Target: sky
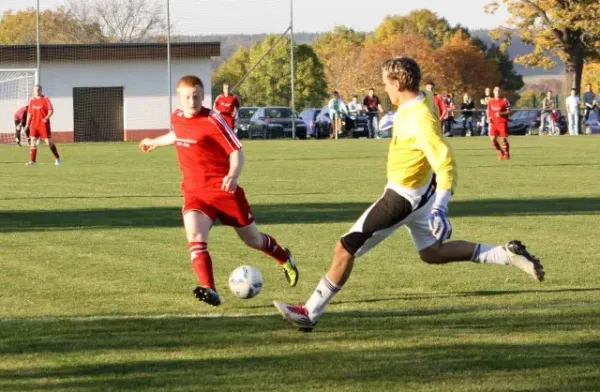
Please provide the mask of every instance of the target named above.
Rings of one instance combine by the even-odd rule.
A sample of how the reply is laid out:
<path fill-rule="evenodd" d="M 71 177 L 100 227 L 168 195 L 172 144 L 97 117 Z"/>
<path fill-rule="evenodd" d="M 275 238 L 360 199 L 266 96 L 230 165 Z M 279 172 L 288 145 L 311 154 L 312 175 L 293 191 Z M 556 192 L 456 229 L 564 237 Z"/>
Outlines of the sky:
<path fill-rule="evenodd" d="M 351 0 L 294 0 L 294 31 L 299 32 L 320 32 L 327 31 L 338 25 L 344 25 L 360 31 L 373 31 L 386 15 L 397 14 L 407 14 L 412 10 L 426 8 L 447 19 L 452 26 L 460 24 L 470 29 L 491 29 L 503 24 L 509 16 L 502 5 L 495 15 L 485 14 L 483 7 L 492 0 L 461 0 L 457 1 L 441 0 L 369 0 L 365 1 Z M 176 34 L 191 35 L 238 33 L 272 33 L 283 32 L 288 27 L 290 19 L 290 0 L 169 0 L 171 20 Z M 30 6 L 35 7 L 36 0 L 1 0 L 0 11 L 8 9 L 20 9 Z M 65 0 L 40 0 L 40 8 L 54 8 L 65 3 Z M 149 0 L 159 2 L 168 0 Z M 91 0 L 74 0 L 87 2 Z"/>

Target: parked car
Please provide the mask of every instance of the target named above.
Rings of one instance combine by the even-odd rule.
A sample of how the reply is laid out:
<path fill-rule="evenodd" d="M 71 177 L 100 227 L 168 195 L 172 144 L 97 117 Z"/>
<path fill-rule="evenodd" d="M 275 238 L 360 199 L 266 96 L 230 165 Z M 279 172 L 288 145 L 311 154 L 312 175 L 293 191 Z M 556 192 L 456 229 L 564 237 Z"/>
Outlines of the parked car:
<path fill-rule="evenodd" d="M 589 131 L 593 134 L 600 134 L 600 114 L 597 110 L 593 110 L 590 114 L 590 115 L 587 121 L 584 125 L 584 126 L 580 131 L 580 133 L 586 133 L 586 131 L 589 127 Z"/>
<path fill-rule="evenodd" d="M 239 139 L 240 138 L 248 138 L 248 130 L 251 118 L 254 114 L 259 108 L 257 107 L 240 107 L 236 114 L 235 125 L 235 131 Z"/>
<path fill-rule="evenodd" d="M 316 108 L 306 108 L 300 113 L 300 117 L 304 122 L 307 128 L 307 138 L 313 137 L 318 138 L 317 129 L 317 118 L 322 109 Z"/>
<path fill-rule="evenodd" d="M 509 129 L 509 135 L 526 135 L 531 134 L 532 127 L 531 124 L 537 120 L 538 116 L 538 111 L 532 110 L 514 110 L 511 115 L 509 119 L 508 125 Z"/>
<path fill-rule="evenodd" d="M 303 120 L 288 107 L 281 107 L 272 106 L 260 108 L 256 111 L 250 120 L 248 131 L 248 135 L 250 139 L 259 138 L 276 138 L 293 137 L 293 132 L 292 124 L 295 124 L 296 134 L 296 138 L 305 139 L 307 135 L 307 128 Z"/>
<path fill-rule="evenodd" d="M 342 119 L 343 123 L 342 132 L 339 136 L 346 137 L 350 136 L 354 138 L 364 137 L 368 137 L 368 119 L 366 115 L 362 114 L 358 115 L 357 120 L 356 129 L 350 134 L 352 130 L 348 128 L 350 123 L 347 120 L 347 115 L 343 113 Z M 331 128 L 331 120 L 329 114 L 329 108 L 326 104 L 321 110 L 316 121 L 316 128 L 319 137 L 329 137 Z"/>

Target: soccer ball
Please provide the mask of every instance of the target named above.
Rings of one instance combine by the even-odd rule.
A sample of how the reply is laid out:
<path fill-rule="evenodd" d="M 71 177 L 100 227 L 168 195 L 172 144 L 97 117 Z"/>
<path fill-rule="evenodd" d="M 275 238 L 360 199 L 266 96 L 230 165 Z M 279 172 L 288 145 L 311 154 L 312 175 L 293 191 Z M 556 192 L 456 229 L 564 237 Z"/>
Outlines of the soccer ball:
<path fill-rule="evenodd" d="M 260 291 L 263 285 L 263 279 L 259 270 L 254 267 L 244 265 L 235 269 L 231 274 L 229 278 L 229 287 L 233 294 L 238 297 L 244 299 L 254 298 Z"/>

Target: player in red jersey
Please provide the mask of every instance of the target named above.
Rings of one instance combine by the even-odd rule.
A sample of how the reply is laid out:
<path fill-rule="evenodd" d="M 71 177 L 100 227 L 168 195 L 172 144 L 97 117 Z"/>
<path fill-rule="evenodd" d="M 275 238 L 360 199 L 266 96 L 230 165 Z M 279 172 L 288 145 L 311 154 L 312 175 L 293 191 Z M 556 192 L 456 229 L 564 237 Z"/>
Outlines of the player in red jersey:
<path fill-rule="evenodd" d="M 240 103 L 238 97 L 229 93 L 229 84 L 223 84 L 223 93 L 218 96 L 215 101 L 213 106 L 213 110 L 219 114 L 227 123 L 231 129 L 235 129 L 235 116 L 240 106 Z"/>
<path fill-rule="evenodd" d="M 29 103 L 27 123 L 25 130 L 30 132 L 30 160 L 26 165 L 36 165 L 37 146 L 40 138 L 42 138 L 50 148 L 55 158 L 55 165 L 60 165 L 60 157 L 56 147 L 51 138 L 51 133 L 50 118 L 53 114 L 53 107 L 49 98 L 43 95 L 41 85 L 34 85 L 33 96 Z"/>
<path fill-rule="evenodd" d="M 245 158 L 239 141 L 231 129 L 220 115 L 202 106 L 204 95 L 203 83 L 198 77 L 189 75 L 181 78 L 176 86 L 181 108 L 173 112 L 171 119 L 173 131 L 157 138 L 141 140 L 140 147 L 143 151 L 151 151 L 155 148 L 175 144 L 178 159 L 183 178 L 181 187 L 184 199 L 183 218 L 193 268 L 200 285 L 193 292 L 199 300 L 217 307 L 221 302 L 215 286 L 211 257 L 208 251 L 207 243 L 209 231 L 216 220 L 220 220 L 222 224 L 233 227 L 245 244 L 274 258 L 283 268 L 286 279 L 291 286 L 296 286 L 298 279 L 298 270 L 290 251 L 280 246 L 274 238 L 259 231 L 242 188 L 238 186 L 238 179 L 244 166 Z"/>
<path fill-rule="evenodd" d="M 487 116 L 490 127 L 489 135 L 492 141 L 493 146 L 499 153 L 499 160 L 510 160 L 510 153 L 508 139 L 508 120 L 511 110 L 509 101 L 503 96 L 500 87 L 496 86 L 493 91 L 494 97 L 488 101 Z M 502 148 L 498 142 L 497 137 L 502 137 Z"/>
<path fill-rule="evenodd" d="M 441 125 L 441 129 L 443 129 L 443 125 L 448 116 L 448 109 L 444 101 L 444 98 L 435 92 L 435 85 L 433 81 L 429 81 L 426 85 L 426 90 L 432 94 L 433 100 L 437 108 L 439 120 Z"/>
<path fill-rule="evenodd" d="M 13 117 L 14 121 L 15 129 L 15 141 L 20 148 L 21 144 L 21 131 L 26 128 L 27 121 L 27 117 L 28 107 L 27 105 L 20 108 L 15 112 Z M 29 130 L 24 131 L 29 142 Z"/>

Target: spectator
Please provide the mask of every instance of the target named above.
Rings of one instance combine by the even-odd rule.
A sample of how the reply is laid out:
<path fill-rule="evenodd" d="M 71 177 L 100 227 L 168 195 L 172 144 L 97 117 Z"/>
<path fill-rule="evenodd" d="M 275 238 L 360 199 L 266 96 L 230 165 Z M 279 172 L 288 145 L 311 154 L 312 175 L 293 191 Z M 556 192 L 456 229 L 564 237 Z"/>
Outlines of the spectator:
<path fill-rule="evenodd" d="M 595 93 L 593 92 L 592 87 L 590 83 L 586 84 L 586 91 L 583 96 L 584 108 L 584 125 L 587 133 L 591 132 L 587 123 L 590 113 L 598 107 Z"/>
<path fill-rule="evenodd" d="M 358 96 L 354 95 L 351 101 L 347 106 L 348 116 L 348 123 L 346 127 L 348 129 L 352 132 L 357 129 L 357 121 L 358 117 L 362 110 L 362 105 L 358 101 Z"/>
<path fill-rule="evenodd" d="M 454 110 L 456 109 L 456 105 L 454 101 L 453 95 L 452 93 L 448 93 L 444 101 L 444 104 L 446 108 L 446 116 L 444 120 L 444 136 L 448 137 L 452 136 L 452 128 L 454 121 Z"/>
<path fill-rule="evenodd" d="M 443 127 L 444 121 L 447 117 L 447 112 L 443 97 L 435 92 L 435 85 L 433 81 L 431 81 L 426 84 L 426 90 L 432 94 L 434 102 L 438 110 L 438 114 L 441 126 Z"/>
<path fill-rule="evenodd" d="M 489 101 L 491 98 L 491 89 L 489 88 L 485 88 L 484 92 L 484 96 L 480 101 L 481 106 L 482 104 L 483 110 L 483 111 L 481 119 L 481 136 L 486 136 L 488 133 L 488 120 L 486 116 L 487 114 L 487 110 Z"/>
<path fill-rule="evenodd" d="M 568 115 L 569 133 L 571 135 L 575 135 L 579 134 L 579 113 L 580 99 L 576 94 L 576 90 L 573 88 L 570 93 L 570 96 L 566 98 L 566 110 Z"/>
<path fill-rule="evenodd" d="M 383 113 L 383 109 L 380 101 L 378 97 L 374 94 L 374 88 L 370 88 L 367 96 L 364 97 L 363 102 L 364 109 L 366 113 L 368 120 L 368 124 L 369 138 L 373 138 L 378 137 L 378 121 L 379 123 L 378 113 Z"/>
<path fill-rule="evenodd" d="M 330 138 L 336 138 L 342 131 L 342 124 L 343 126 L 342 118 L 343 114 L 348 112 L 345 104 L 337 91 L 332 92 L 332 99 L 328 102 L 329 111 L 329 115 L 331 119 L 331 127 Z"/>
<path fill-rule="evenodd" d="M 462 134 L 464 137 L 465 131 L 467 136 L 472 136 L 473 132 L 473 125 L 472 121 L 473 117 L 473 113 L 475 106 L 473 101 L 471 97 L 467 92 L 463 96 L 463 102 L 461 105 L 461 111 L 463 116 L 462 129 Z M 467 125 L 469 130 L 466 133 Z"/>
<path fill-rule="evenodd" d="M 551 90 L 546 91 L 546 97 L 542 101 L 542 106 L 540 120 L 540 124 L 539 135 L 542 136 L 547 124 L 548 126 L 548 134 L 551 135 L 555 134 L 555 125 L 553 120 L 552 115 L 556 108 L 554 103 L 553 94 Z"/>

